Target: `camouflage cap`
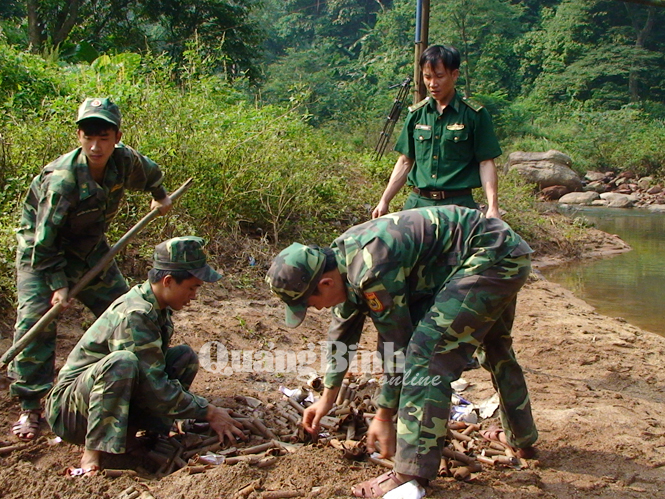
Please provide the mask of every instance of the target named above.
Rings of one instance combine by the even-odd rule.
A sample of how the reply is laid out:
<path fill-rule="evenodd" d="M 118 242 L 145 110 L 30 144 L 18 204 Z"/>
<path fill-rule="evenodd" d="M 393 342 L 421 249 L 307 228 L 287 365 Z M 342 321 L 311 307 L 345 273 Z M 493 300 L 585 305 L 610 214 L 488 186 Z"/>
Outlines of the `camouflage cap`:
<path fill-rule="evenodd" d="M 118 106 L 109 99 L 107 98 L 87 98 L 80 106 L 78 110 L 77 124 L 84 120 L 94 118 L 103 120 L 112 124 L 120 128 L 121 122 L 121 114 Z"/>
<path fill-rule="evenodd" d="M 286 325 L 290 327 L 296 327 L 304 320 L 307 310 L 307 301 L 317 287 L 320 278 L 324 271 L 326 256 L 319 248 L 307 246 L 298 243 L 294 243 L 285 249 L 274 259 L 265 279 L 273 293 L 280 297 L 286 304 Z"/>
<path fill-rule="evenodd" d="M 159 270 L 184 270 L 196 277 L 206 282 L 217 282 L 222 276 L 210 267 L 206 262 L 206 256 L 203 250 L 205 242 L 202 238 L 194 236 L 185 236 L 173 238 L 163 242 L 156 246 L 153 257 L 153 268 Z"/>

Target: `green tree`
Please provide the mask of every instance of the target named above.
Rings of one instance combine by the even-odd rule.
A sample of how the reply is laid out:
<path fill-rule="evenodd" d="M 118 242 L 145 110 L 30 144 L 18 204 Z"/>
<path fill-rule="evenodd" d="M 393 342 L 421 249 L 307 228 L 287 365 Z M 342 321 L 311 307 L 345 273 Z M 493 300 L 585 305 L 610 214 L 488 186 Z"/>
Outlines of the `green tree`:
<path fill-rule="evenodd" d="M 220 62 L 220 69 L 231 77 L 246 75 L 256 77 L 259 73 L 255 65 L 262 39 L 262 30 L 252 19 L 251 12 L 258 7 L 258 0 L 142 0 L 135 2 L 128 0 L 112 0 L 108 2 L 99 2 L 95 0 L 25 0 L 25 13 L 27 20 L 28 40 L 33 51 L 40 52 L 49 47 L 58 49 L 62 56 L 91 61 L 100 53 L 108 51 L 141 51 L 148 49 L 158 52 L 166 51 L 177 61 L 181 61 L 186 43 L 196 38 L 200 50 L 207 55 L 214 55 Z"/>
<path fill-rule="evenodd" d="M 465 94 L 486 93 L 501 91 L 513 96 L 519 92 L 519 83 L 516 79 L 518 65 L 513 49 L 514 42 L 523 34 L 520 20 L 523 10 L 521 5 L 505 0 L 452 0 L 447 2 L 433 3 L 430 22 L 430 43 L 452 44 L 458 48 L 462 54 L 463 64 L 461 70 Z"/>
<path fill-rule="evenodd" d="M 663 35 L 652 26 L 665 22 L 665 9 L 628 4 L 611 0 L 565 0 L 554 10 L 545 10 L 541 28 L 528 33 L 517 46 L 517 52 L 522 61 L 521 72 L 533 101 L 542 104 L 562 103 L 590 109 L 617 109 L 631 101 L 663 98 L 663 81 L 665 65 Z"/>

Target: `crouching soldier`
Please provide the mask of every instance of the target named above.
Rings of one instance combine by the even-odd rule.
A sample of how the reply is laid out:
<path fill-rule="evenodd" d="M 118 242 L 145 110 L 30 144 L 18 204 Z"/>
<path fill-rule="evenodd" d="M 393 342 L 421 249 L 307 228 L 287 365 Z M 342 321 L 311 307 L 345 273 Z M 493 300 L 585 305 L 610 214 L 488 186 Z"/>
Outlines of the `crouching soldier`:
<path fill-rule="evenodd" d="M 198 357 L 188 345 L 168 347 L 173 333 L 172 310 L 180 310 L 196 298 L 197 291 L 204 282 L 215 282 L 222 277 L 207 264 L 201 238 L 189 236 L 170 239 L 158 245 L 155 250 L 153 267 L 149 272 L 147 281 L 134 287 L 110 306 L 83 335 L 70 354 L 46 400 L 46 417 L 54 432 L 68 442 L 85 446 L 79 469 L 71 468 L 68 473 L 78 475 L 93 475 L 99 470 L 102 453 L 120 454 L 126 452 L 128 437 L 138 429 L 167 432 L 176 418 L 194 418 L 208 421 L 220 440 L 242 438 L 241 424 L 232 419 L 225 409 L 215 407 L 205 399 L 188 391 L 198 371 Z"/>
<path fill-rule="evenodd" d="M 389 490 L 415 478 L 424 485 L 437 476 L 446 437 L 452 391 L 451 383 L 459 377 L 477 349 L 483 366 L 489 371 L 499 395 L 503 431 L 494 431 L 493 438 L 505 440 L 521 458 L 533 457 L 537 431 L 533 421 L 526 382 L 512 348 L 511 333 L 517 294 L 530 273 L 530 248 L 510 227 L 497 218 L 486 218 L 479 211 L 455 206 L 441 206 L 408 210 L 383 216 L 349 229 L 325 249 L 293 243 L 275 258 L 266 279 L 272 289 L 286 304 L 286 323 L 294 327 L 301 323 L 309 307 L 334 309 L 328 337 L 333 343 L 321 398 L 304 411 L 303 427 L 310 432 L 319 432 L 321 419 L 332 407 L 348 367 L 348 352 L 357 347 L 366 315 L 371 318 L 379 334 L 378 343 L 383 359 L 385 381 L 382 385 L 376 414 L 368 430 L 367 447 L 372 452 L 378 440 L 383 458 L 395 455 L 395 470 L 355 486 L 353 494 L 359 497 L 381 497 Z M 390 345 L 397 356 L 386 355 Z"/>

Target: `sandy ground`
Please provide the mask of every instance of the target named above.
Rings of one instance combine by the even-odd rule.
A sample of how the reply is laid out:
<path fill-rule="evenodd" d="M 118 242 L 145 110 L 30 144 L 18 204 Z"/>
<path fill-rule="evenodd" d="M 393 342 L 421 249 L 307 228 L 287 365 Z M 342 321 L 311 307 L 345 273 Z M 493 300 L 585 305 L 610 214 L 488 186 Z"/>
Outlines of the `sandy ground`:
<path fill-rule="evenodd" d="M 565 289 L 541 278 L 536 271 L 521 293 L 514 331 L 515 348 L 529 385 L 535 418 L 540 432 L 537 460 L 528 461 L 528 467 L 486 468 L 464 483 L 451 478 L 438 478 L 428 490 L 428 497 L 469 499 L 500 498 L 665 498 L 665 427 L 662 419 L 665 412 L 665 339 L 619 320 L 602 316 Z M 176 473 L 157 480 L 149 463 L 127 456 L 105 461 L 107 467 L 139 469 L 141 477 L 108 478 L 103 475 L 75 480 L 60 475 L 65 467 L 78 464 L 81 448 L 53 441 L 54 435 L 43 425 L 43 435 L 35 442 L 0 456 L 0 497 L 13 498 L 51 497 L 64 498 L 127 498 L 131 489 L 143 493 L 142 497 L 191 499 L 238 497 L 237 492 L 252 483 L 257 490 L 243 497 L 267 497 L 266 491 L 300 491 L 301 497 L 347 497 L 352 484 L 379 474 L 385 470 L 365 461 L 357 462 L 344 459 L 340 451 L 328 446 L 304 445 L 292 454 L 280 457 L 272 467 L 259 468 L 244 464 L 215 466 L 199 474 Z M 241 290 L 223 282 L 208 288 L 198 302 L 176 315 L 177 333 L 174 344 L 186 342 L 198 349 L 208 341 L 221 341 L 227 349 L 258 350 L 264 349 L 301 351 L 324 339 L 328 312 L 310 313 L 303 326 L 293 331 L 282 326 L 283 307 L 258 284 Z M 280 400 L 279 386 L 296 387 L 303 383 L 293 373 L 253 372 L 227 375 L 201 371 L 192 390 L 229 406 L 237 406 L 240 395 L 255 397 L 266 405 Z M 81 333 L 87 316 L 79 310 L 68 311 L 60 321 L 58 366 Z M 470 385 L 462 395 L 475 403 L 493 394 L 488 375 L 480 368 L 464 374 Z M 0 425 L 5 428 L 2 446 L 16 443 L 7 431 L 17 416 L 17 405 L 4 392 L 0 398 Z M 590 239 L 587 253 L 619 249 L 620 241 L 596 235 Z M 372 349 L 373 329 L 365 333 L 362 348 Z M 6 350 L 9 340 L 3 339 L 0 351 Z M 496 414 L 482 425 L 497 422 Z M 1 332 L 5 338 L 9 333 L 6 323 Z"/>

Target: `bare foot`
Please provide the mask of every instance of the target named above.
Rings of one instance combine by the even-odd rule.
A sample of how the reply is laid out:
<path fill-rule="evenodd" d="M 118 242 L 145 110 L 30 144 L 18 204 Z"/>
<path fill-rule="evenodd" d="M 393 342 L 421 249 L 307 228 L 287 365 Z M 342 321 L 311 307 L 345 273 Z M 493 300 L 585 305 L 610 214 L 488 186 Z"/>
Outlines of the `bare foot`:
<path fill-rule="evenodd" d="M 101 451 L 92 450 L 86 449 L 83 454 L 81 460 L 80 467 L 78 468 L 71 467 L 66 470 L 65 474 L 69 477 L 88 477 L 96 475 L 101 470 L 100 463 Z"/>

